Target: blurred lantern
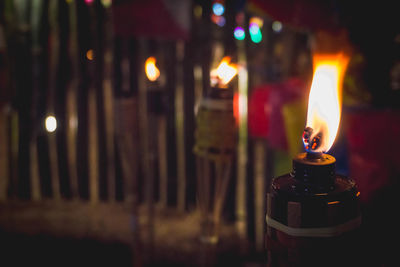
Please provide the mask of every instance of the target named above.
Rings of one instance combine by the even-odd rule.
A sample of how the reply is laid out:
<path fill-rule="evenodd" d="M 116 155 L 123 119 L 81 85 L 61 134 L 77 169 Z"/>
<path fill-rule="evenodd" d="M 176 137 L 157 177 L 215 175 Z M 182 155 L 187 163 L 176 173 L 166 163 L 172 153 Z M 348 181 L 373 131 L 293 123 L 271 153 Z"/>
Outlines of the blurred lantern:
<path fill-rule="evenodd" d="M 255 35 L 258 34 L 258 33 L 260 30 L 259 26 L 255 24 L 251 24 L 249 27 L 249 31 L 251 35 Z"/>
<path fill-rule="evenodd" d="M 112 0 L 101 0 L 102 5 L 106 8 L 110 7 L 112 4 Z"/>
<path fill-rule="evenodd" d="M 250 17 L 249 25 L 254 24 L 258 26 L 260 28 L 262 27 L 264 22 L 262 18 L 258 17 L 252 17 L 251 19 Z"/>
<path fill-rule="evenodd" d="M 94 0 L 85 0 L 85 2 L 88 6 L 89 5 L 93 4 Z"/>
<path fill-rule="evenodd" d="M 244 40 L 245 38 L 245 32 L 243 28 L 241 27 L 236 27 L 234 31 L 234 35 L 235 39 L 240 40 Z"/>
<path fill-rule="evenodd" d="M 221 27 L 225 26 L 226 20 L 224 16 L 222 16 L 224 13 L 225 12 L 224 1 L 215 1 L 212 5 L 212 11 L 211 20 L 216 24 Z"/>
<path fill-rule="evenodd" d="M 48 132 L 54 132 L 56 130 L 57 126 L 57 121 L 55 117 L 51 115 L 49 116 L 45 119 L 45 127 Z"/>
<path fill-rule="evenodd" d="M 252 17 L 249 22 L 249 31 L 251 40 L 255 43 L 259 43 L 262 41 L 262 37 L 261 28 L 263 25 L 263 21 L 261 18 L 257 17 Z"/>
<path fill-rule="evenodd" d="M 283 27 L 281 22 L 279 21 L 274 21 L 272 24 L 272 28 L 274 32 L 278 33 L 281 32 L 281 31 Z"/>
<path fill-rule="evenodd" d="M 218 3 L 214 3 L 212 9 L 214 14 L 218 16 L 220 16 L 224 14 L 225 9 L 223 5 L 223 4 L 216 2 Z"/>
<path fill-rule="evenodd" d="M 157 80 L 159 78 L 160 74 L 160 72 L 155 63 L 156 63 L 156 61 L 155 57 L 150 57 L 146 60 L 145 65 L 145 72 L 148 79 L 153 82 Z"/>
<path fill-rule="evenodd" d="M 228 84 L 238 73 L 237 65 L 230 63 L 231 57 L 224 57 L 218 66 L 210 72 L 211 86 L 211 90 L 205 98 L 201 100 L 196 118 L 195 145 L 192 151 L 196 154 L 197 174 L 197 192 L 198 204 L 201 215 L 201 230 L 200 241 L 207 243 L 214 243 L 218 242 L 221 216 L 231 174 L 231 170 L 234 151 L 237 145 L 236 140 L 237 132 L 234 114 L 234 105 L 238 106 L 237 101 L 233 103 L 233 89 Z M 215 192 L 211 192 L 210 188 L 214 188 Z"/>
<path fill-rule="evenodd" d="M 200 19 L 202 15 L 202 7 L 200 5 L 196 5 L 194 8 L 193 12 L 195 17 L 198 19 Z"/>
<path fill-rule="evenodd" d="M 260 43 L 262 40 L 262 34 L 260 29 L 259 28 L 255 29 L 253 27 L 253 30 L 250 29 L 250 36 L 251 40 L 255 43 Z"/>
<path fill-rule="evenodd" d="M 214 14 L 211 16 L 211 20 L 216 24 L 221 27 L 223 27 L 224 26 L 226 22 L 225 17 L 222 16 L 218 16 Z"/>
<path fill-rule="evenodd" d="M 237 64 L 230 64 L 231 58 L 227 56 L 223 58 L 217 68 L 213 70 L 210 72 L 211 86 L 214 87 L 222 88 L 226 88 L 228 83 L 237 75 L 238 71 L 238 69 Z"/>

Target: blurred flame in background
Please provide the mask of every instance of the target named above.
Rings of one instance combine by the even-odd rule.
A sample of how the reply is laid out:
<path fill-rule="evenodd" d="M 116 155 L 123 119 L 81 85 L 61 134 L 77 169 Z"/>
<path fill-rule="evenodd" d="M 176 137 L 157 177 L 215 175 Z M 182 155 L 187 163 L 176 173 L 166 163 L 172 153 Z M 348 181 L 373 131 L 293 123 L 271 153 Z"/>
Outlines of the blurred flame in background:
<path fill-rule="evenodd" d="M 94 58 L 94 54 L 92 49 L 89 49 L 86 53 L 86 58 L 89 60 L 93 60 Z"/>
<path fill-rule="evenodd" d="M 54 132 L 57 128 L 57 121 L 55 117 L 51 115 L 50 115 L 46 117 L 45 122 L 45 127 L 47 131 L 51 133 L 52 132 Z"/>
<path fill-rule="evenodd" d="M 210 74 L 211 82 L 211 86 L 215 86 L 218 85 L 219 87 L 226 88 L 228 83 L 238 74 L 238 68 L 237 64 L 230 63 L 232 57 L 226 56 L 221 61 L 217 68 L 212 70 Z"/>
<path fill-rule="evenodd" d="M 314 70 L 312 83 L 310 91 L 308 105 L 307 122 L 306 127 L 311 127 L 313 130 L 310 140 L 311 140 L 317 135 L 321 135 L 321 144 L 312 152 L 327 152 L 331 147 L 336 137 L 340 121 L 342 98 L 342 83 L 344 75 L 349 59 L 350 58 L 343 53 L 339 53 L 335 54 L 313 54 L 313 60 Z"/>
<path fill-rule="evenodd" d="M 156 63 L 156 61 L 155 57 L 150 57 L 146 60 L 145 65 L 145 70 L 147 78 L 151 81 L 155 81 L 159 78 L 160 74 L 160 72 L 155 63 Z"/>

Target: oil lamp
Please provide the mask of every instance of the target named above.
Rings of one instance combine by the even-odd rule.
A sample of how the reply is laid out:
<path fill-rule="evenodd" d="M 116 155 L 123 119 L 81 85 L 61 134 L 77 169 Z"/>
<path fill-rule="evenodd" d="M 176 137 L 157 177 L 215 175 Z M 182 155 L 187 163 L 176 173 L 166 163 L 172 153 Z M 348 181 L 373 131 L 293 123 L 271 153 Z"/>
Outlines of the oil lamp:
<path fill-rule="evenodd" d="M 310 91 L 306 126 L 302 137 L 306 152 L 298 155 L 293 159 L 293 169 L 291 173 L 273 179 L 269 193 L 267 194 L 266 235 L 265 239 L 269 266 L 300 266 L 314 264 L 321 266 L 340 266 L 351 261 L 356 239 L 356 234 L 361 222 L 361 217 L 358 202 L 359 193 L 353 180 L 335 173 L 335 158 L 326 153 L 333 144 L 339 126 L 341 109 L 341 86 L 348 59 L 346 55 L 339 53 L 326 55 L 314 55 L 313 59 L 314 67 L 313 79 Z"/>
<path fill-rule="evenodd" d="M 224 57 L 216 69 L 212 70 L 210 74 L 211 89 L 208 95 L 201 100 L 196 118 L 195 144 L 193 150 L 196 155 L 197 187 L 197 197 L 201 218 L 201 228 L 200 239 L 202 242 L 214 244 L 218 242 L 219 236 L 219 229 L 222 210 L 227 191 L 234 151 L 236 146 L 236 125 L 233 110 L 233 91 L 228 83 L 237 75 L 238 71 L 236 64 L 232 64 L 229 57 Z"/>
<path fill-rule="evenodd" d="M 196 144 L 195 142 L 194 152 L 199 155 L 210 157 L 215 155 L 219 158 L 223 153 L 230 157 L 235 147 L 235 142 L 236 128 L 233 113 L 233 88 L 229 86 L 229 82 L 237 75 L 238 71 L 237 65 L 230 63 L 230 57 L 224 57 L 221 61 L 217 68 L 213 69 L 210 73 L 211 90 L 208 94 L 200 103 L 197 115 L 197 128 L 195 134 Z"/>
<path fill-rule="evenodd" d="M 160 74 L 160 72 L 156 65 L 156 61 L 155 57 L 150 57 L 146 59 L 145 66 L 145 71 L 146 75 L 149 80 L 149 81 L 154 82 L 159 78 Z"/>
<path fill-rule="evenodd" d="M 160 71 L 156 64 L 156 58 L 151 56 L 146 59 L 145 64 L 145 73 L 147 78 L 146 85 L 148 104 L 147 102 L 149 112 L 153 114 L 161 115 L 164 111 L 163 103 L 164 91 L 162 85 L 161 87 L 162 81 L 159 80 L 163 77 L 160 76 Z"/>

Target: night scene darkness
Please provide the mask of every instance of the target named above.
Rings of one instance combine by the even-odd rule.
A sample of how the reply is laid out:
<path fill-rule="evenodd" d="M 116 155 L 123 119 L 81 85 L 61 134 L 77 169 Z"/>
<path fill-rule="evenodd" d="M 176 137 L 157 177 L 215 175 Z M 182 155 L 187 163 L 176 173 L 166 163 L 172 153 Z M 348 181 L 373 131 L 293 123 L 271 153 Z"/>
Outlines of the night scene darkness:
<path fill-rule="evenodd" d="M 239 267 L 314 266 L 399 266 L 398 249 L 400 219 L 398 215 L 400 184 L 400 14 L 394 1 L 292 0 L 1 0 L 0 5 L 0 266 L 130 266 L 139 267 L 176 266 L 235 266 Z"/>

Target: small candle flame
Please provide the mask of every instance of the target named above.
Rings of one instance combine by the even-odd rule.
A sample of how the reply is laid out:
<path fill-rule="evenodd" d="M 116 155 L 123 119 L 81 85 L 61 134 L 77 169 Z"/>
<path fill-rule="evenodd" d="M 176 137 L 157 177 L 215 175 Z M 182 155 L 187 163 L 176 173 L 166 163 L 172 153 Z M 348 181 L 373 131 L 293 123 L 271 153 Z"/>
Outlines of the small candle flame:
<path fill-rule="evenodd" d="M 226 88 L 228 83 L 238 74 L 238 68 L 237 64 L 230 63 L 231 59 L 229 56 L 223 58 L 217 68 L 211 71 L 210 75 L 211 81 L 211 85 L 213 86 L 217 86 L 221 88 Z"/>
<path fill-rule="evenodd" d="M 159 78 L 160 74 L 160 72 L 155 63 L 156 63 L 156 61 L 155 57 L 150 57 L 146 60 L 145 65 L 145 70 L 147 78 L 151 81 L 155 81 Z"/>
<path fill-rule="evenodd" d="M 303 140 L 305 148 L 308 152 L 327 152 L 331 147 L 336 137 L 339 125 L 341 112 L 341 94 L 343 77 L 349 60 L 347 56 L 342 53 L 328 55 L 318 54 L 313 56 L 314 70 L 312 83 L 309 96 L 307 119 L 306 129 L 303 134 Z"/>

